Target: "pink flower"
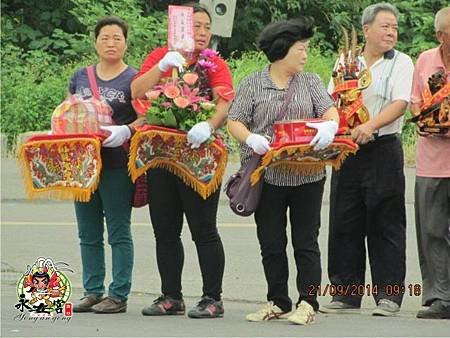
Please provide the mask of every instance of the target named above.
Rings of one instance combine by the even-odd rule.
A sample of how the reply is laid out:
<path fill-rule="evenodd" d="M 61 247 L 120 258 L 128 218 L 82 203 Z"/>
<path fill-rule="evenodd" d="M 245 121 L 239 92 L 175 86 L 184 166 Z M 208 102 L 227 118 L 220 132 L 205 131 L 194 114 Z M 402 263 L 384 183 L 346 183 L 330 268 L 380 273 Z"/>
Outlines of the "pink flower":
<path fill-rule="evenodd" d="M 198 64 L 203 68 L 212 72 L 214 72 L 216 70 L 217 66 L 214 62 L 207 60 L 202 59 L 198 61 Z"/>
<path fill-rule="evenodd" d="M 195 88 L 191 90 L 190 86 L 184 85 L 182 89 L 182 96 L 187 98 L 193 103 L 200 101 L 202 98 L 198 96 L 197 95 L 199 91 L 199 88 Z"/>
<path fill-rule="evenodd" d="M 184 109 L 185 108 L 191 103 L 189 99 L 185 97 L 179 96 L 173 100 L 175 105 L 180 108 Z"/>
<path fill-rule="evenodd" d="M 145 93 L 146 97 L 150 100 L 154 100 L 158 98 L 161 93 L 161 90 L 152 90 Z"/>
<path fill-rule="evenodd" d="M 163 102 L 162 101 L 161 106 L 166 109 L 171 108 L 173 107 L 171 106 L 173 106 L 171 102 Z"/>
<path fill-rule="evenodd" d="M 207 58 L 216 57 L 220 54 L 216 51 L 211 49 L 207 49 L 203 50 L 200 54 L 200 56 L 206 57 Z"/>
<path fill-rule="evenodd" d="M 170 98 L 174 98 L 179 96 L 180 94 L 180 90 L 177 86 L 173 85 L 169 85 L 164 88 L 164 93 L 166 97 Z"/>
<path fill-rule="evenodd" d="M 188 85 L 194 85 L 198 79 L 198 75 L 194 72 L 190 72 L 183 75 L 183 81 Z"/>

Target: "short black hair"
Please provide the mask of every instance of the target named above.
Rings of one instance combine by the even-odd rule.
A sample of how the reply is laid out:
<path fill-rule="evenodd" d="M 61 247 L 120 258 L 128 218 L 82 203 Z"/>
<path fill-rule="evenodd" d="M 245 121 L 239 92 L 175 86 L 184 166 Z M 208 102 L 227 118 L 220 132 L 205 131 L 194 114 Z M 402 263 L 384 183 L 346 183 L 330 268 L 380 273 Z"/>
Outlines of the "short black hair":
<path fill-rule="evenodd" d="M 212 22 L 212 18 L 208 10 L 201 4 L 193 2 L 189 2 L 187 3 L 182 5 L 182 6 L 191 7 L 193 8 L 193 13 L 197 13 L 198 12 L 207 14 L 210 20 L 210 22 Z"/>
<path fill-rule="evenodd" d="M 265 27 L 258 37 L 258 43 L 259 47 L 264 53 L 271 63 L 284 58 L 294 43 L 311 38 L 314 34 L 314 20 L 310 17 L 298 17 L 298 18 L 272 23 Z"/>
<path fill-rule="evenodd" d="M 94 31 L 95 39 L 97 39 L 101 29 L 105 26 L 112 25 L 116 25 L 120 27 L 122 31 L 125 38 L 126 40 L 127 38 L 128 28 L 128 24 L 123 20 L 120 18 L 116 16 L 106 16 L 99 20 L 96 24 Z"/>

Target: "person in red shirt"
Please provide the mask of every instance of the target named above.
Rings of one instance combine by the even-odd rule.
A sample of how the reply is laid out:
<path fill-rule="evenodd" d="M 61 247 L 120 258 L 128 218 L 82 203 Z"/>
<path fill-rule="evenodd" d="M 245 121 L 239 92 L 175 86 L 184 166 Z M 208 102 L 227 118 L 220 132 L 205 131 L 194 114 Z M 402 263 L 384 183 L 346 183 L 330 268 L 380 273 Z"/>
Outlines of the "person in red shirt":
<path fill-rule="evenodd" d="M 179 178 L 165 169 L 158 168 L 147 171 L 150 214 L 156 240 L 156 250 L 158 269 L 160 274 L 162 295 L 155 300 L 152 305 L 142 310 L 143 315 L 181 315 L 186 312 L 181 290 L 181 277 L 184 260 L 183 246 L 180 238 L 183 221 L 183 214 L 185 215 L 197 250 L 203 282 L 203 293 L 202 298 L 195 307 L 188 312 L 188 316 L 194 318 L 209 318 L 222 317 L 224 312 L 221 296 L 224 267 L 224 250 L 217 228 L 216 220 L 220 188 L 205 200 Z M 194 9 L 194 29 L 195 51 L 188 60 L 177 51 L 169 51 L 167 47 L 159 47 L 148 55 L 131 85 L 132 98 L 141 98 L 164 78 L 171 75 L 173 67 L 180 68 L 187 63 L 189 69 L 197 63 L 199 54 L 207 49 L 211 38 L 211 18 L 206 9 L 197 5 L 191 5 Z M 214 130 L 220 127 L 227 116 L 229 101 L 233 96 L 233 90 L 231 73 L 225 61 L 212 52 L 209 59 L 215 68 L 207 70 L 206 88 L 201 88 L 209 93 L 216 102 L 216 112 L 209 120 L 198 123 L 189 130 L 187 139 L 193 148 L 197 148 L 210 137 Z"/>

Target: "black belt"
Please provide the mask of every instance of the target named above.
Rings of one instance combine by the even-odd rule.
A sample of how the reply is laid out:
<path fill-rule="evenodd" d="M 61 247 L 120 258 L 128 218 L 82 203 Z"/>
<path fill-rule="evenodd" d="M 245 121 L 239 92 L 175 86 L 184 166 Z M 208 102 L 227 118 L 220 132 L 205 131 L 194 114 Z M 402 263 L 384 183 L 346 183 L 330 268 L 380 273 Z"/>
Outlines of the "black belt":
<path fill-rule="evenodd" d="M 375 146 L 378 144 L 390 141 L 393 141 L 399 137 L 399 134 L 397 133 L 393 133 L 395 134 L 388 134 L 379 136 L 378 134 L 373 134 L 373 139 L 370 141 L 368 143 L 359 145 L 360 149 L 369 149 L 373 147 L 371 146 Z"/>
<path fill-rule="evenodd" d="M 398 133 L 388 134 L 383 135 L 379 136 L 378 133 L 374 133 L 373 136 L 373 141 L 383 140 L 387 140 L 396 138 L 400 135 Z"/>

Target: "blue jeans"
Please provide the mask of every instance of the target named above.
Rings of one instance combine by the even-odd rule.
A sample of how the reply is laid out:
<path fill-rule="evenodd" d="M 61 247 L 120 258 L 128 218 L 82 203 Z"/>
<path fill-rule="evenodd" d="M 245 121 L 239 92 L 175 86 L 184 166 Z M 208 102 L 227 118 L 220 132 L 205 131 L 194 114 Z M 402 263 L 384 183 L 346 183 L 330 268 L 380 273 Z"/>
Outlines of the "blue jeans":
<path fill-rule="evenodd" d="M 134 186 L 125 167 L 119 169 L 103 169 L 99 186 L 89 202 L 75 202 L 75 209 L 78 226 L 78 233 L 80 241 L 83 275 L 83 286 L 85 290 L 85 295 L 104 295 L 105 264 L 103 235 L 105 218 L 108 232 L 108 242 L 111 246 L 112 252 L 112 281 L 109 286 L 109 295 L 126 301 L 131 288 L 133 261 L 133 245 L 130 227 L 131 221 L 132 199 L 134 191 Z"/>

